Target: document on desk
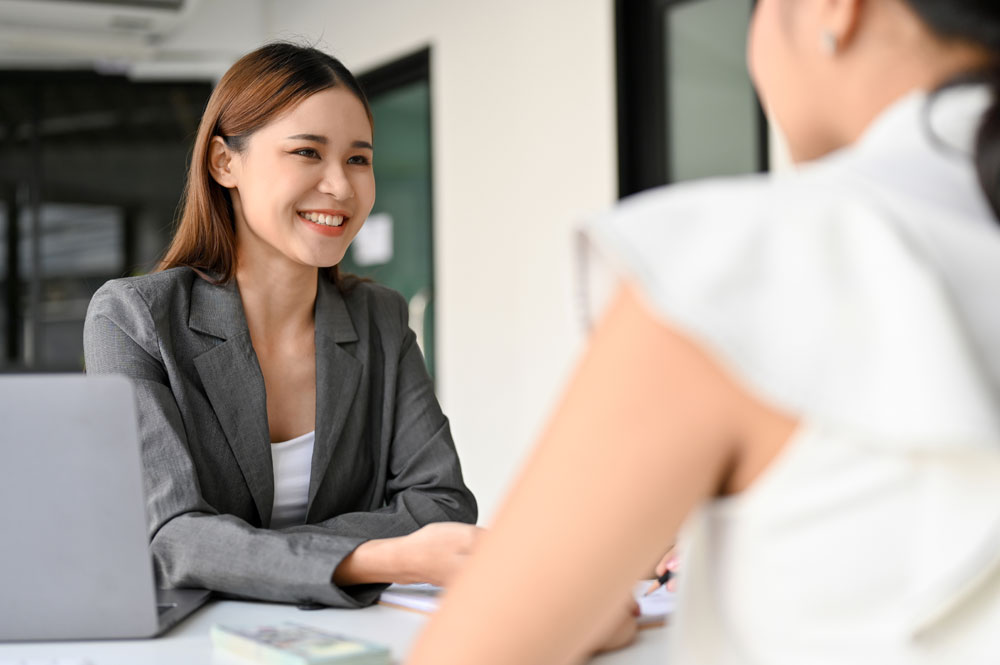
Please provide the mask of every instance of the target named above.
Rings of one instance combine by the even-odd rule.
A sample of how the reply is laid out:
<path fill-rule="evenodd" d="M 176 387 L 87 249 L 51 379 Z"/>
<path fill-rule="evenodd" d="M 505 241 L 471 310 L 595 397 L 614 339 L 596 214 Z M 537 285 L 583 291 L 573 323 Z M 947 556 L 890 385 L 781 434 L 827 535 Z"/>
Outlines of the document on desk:
<path fill-rule="evenodd" d="M 401 585 L 393 584 L 382 593 L 379 604 L 429 614 L 436 610 L 440 601 L 441 587 L 427 584 Z M 637 583 L 633 588 L 633 594 L 640 606 L 640 616 L 638 620 L 640 627 L 653 627 L 663 625 L 668 615 L 673 612 L 676 602 L 675 593 L 668 591 L 665 587 L 661 587 L 647 597 L 643 595 L 653 580 L 645 580 Z"/>
<path fill-rule="evenodd" d="M 431 613 L 437 609 L 442 588 L 429 584 L 418 584 L 406 585 L 392 584 L 380 595 L 379 604 L 411 610 L 427 614 Z"/>

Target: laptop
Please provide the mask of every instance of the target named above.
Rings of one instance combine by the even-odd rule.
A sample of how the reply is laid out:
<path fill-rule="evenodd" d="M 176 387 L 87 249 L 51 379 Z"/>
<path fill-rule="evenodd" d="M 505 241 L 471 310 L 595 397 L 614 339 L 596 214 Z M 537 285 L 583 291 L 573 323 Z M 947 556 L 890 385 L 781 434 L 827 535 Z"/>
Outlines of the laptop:
<path fill-rule="evenodd" d="M 167 630 L 203 604 L 210 592 L 201 590 L 157 590 L 148 545 L 134 386 L 125 378 L 112 376 L 38 375 L 0 375 L 0 619 L 0 640 L 112 639 L 153 637 Z"/>

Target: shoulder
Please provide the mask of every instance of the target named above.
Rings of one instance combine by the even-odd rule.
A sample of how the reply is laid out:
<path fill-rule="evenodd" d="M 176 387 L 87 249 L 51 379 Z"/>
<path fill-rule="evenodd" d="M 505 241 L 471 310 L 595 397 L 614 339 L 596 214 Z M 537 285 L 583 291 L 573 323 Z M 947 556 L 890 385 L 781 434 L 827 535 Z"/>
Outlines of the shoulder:
<path fill-rule="evenodd" d="M 89 303 L 85 323 L 85 336 L 93 336 L 106 329 L 109 323 L 137 340 L 154 339 L 158 327 L 169 327 L 171 321 L 185 316 L 189 308 L 194 279 L 200 279 L 190 268 L 174 268 L 169 270 L 138 276 L 110 280 L 97 290 Z"/>
<path fill-rule="evenodd" d="M 661 187 L 629 197 L 596 218 L 590 229 L 599 234 L 604 226 L 628 235 L 642 233 L 698 234 L 702 228 L 714 230 L 725 225 L 735 233 L 752 231 L 759 233 L 781 230 L 793 224 L 812 230 L 824 228 L 832 222 L 851 221 L 859 211 L 867 210 L 873 215 L 878 212 L 877 200 L 868 188 L 861 185 L 841 160 L 833 159 L 828 162 L 808 166 L 796 172 L 777 174 L 757 174 L 738 177 L 710 179 Z"/>
<path fill-rule="evenodd" d="M 119 357 L 128 346 L 129 339 L 151 355 L 158 355 L 158 343 L 157 322 L 160 318 L 161 304 L 186 287 L 190 290 L 190 281 L 194 273 L 184 267 L 146 275 L 110 280 L 97 290 L 89 304 L 84 325 L 84 345 L 88 369 L 92 370 L 107 366 L 116 366 L 110 359 Z"/>
<path fill-rule="evenodd" d="M 723 284 L 742 292 L 751 287 L 764 275 L 836 278 L 864 267 L 864 258 L 879 251 L 889 262 L 919 270 L 924 260 L 895 215 L 881 203 L 876 189 L 854 177 L 850 170 L 834 160 L 785 175 L 760 175 L 706 181 L 663 188 L 632 197 L 589 223 L 585 231 L 602 257 L 608 259 L 617 272 L 630 275 L 653 289 L 665 288 L 690 289 L 692 279 L 708 290 Z"/>
<path fill-rule="evenodd" d="M 100 287 L 93 297 L 91 303 L 91 309 L 97 307 L 103 309 L 108 308 L 113 309 L 118 305 L 144 303 L 149 309 L 156 309 L 157 305 L 176 299 L 179 294 L 190 294 L 193 281 L 197 277 L 194 271 L 185 267 L 180 267 L 144 275 L 110 280 Z"/>
<path fill-rule="evenodd" d="M 665 188 L 636 196 L 594 220 L 586 229 L 600 255 L 618 274 L 634 282 L 649 301 L 680 326 L 726 327 L 756 316 L 780 329 L 784 320 L 812 315 L 823 318 L 854 312 L 869 300 L 876 285 L 905 284 L 914 289 L 931 288 L 940 276 L 894 213 L 883 205 L 877 190 L 856 178 L 841 158 L 836 157 L 789 174 L 750 176 L 706 181 Z"/>
<path fill-rule="evenodd" d="M 994 415 L 978 401 L 978 367 L 952 361 L 975 357 L 966 338 L 966 325 L 947 285 L 947 274 L 934 262 L 930 247 L 914 235 L 933 215 L 890 207 L 881 187 L 832 160 L 784 177 L 759 176 L 686 185 L 642 195 L 597 219 L 587 228 L 601 257 L 606 257 L 618 274 L 636 285 L 652 315 L 696 343 L 753 394 L 784 412 L 865 432 L 896 442 L 978 436 L 993 426 Z M 940 389 L 947 382 L 953 394 L 971 395 L 960 419 L 940 406 Z"/>

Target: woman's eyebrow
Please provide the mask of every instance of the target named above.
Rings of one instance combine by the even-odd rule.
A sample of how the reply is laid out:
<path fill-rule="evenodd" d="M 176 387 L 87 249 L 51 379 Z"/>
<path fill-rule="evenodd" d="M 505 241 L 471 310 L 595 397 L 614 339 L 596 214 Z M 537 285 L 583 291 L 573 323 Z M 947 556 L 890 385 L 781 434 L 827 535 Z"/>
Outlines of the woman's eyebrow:
<path fill-rule="evenodd" d="M 286 138 L 289 140 L 304 140 L 319 143 L 325 145 L 330 142 L 326 136 L 305 133 L 307 134 L 297 134 Z M 371 142 L 362 140 L 356 140 L 352 142 L 351 147 L 355 148 L 373 150 L 373 146 Z"/>
<path fill-rule="evenodd" d="M 297 134 L 286 138 L 293 140 L 303 140 L 315 142 L 326 145 L 328 141 L 327 137 L 321 135 L 309 134 Z"/>

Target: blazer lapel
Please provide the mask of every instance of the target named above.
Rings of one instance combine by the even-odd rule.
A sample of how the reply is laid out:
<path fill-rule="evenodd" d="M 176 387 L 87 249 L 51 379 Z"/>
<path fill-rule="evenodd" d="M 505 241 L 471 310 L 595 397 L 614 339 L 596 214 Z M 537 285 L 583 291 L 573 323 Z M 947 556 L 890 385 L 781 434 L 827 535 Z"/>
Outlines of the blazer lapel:
<path fill-rule="evenodd" d="M 308 505 L 310 509 L 330 465 L 347 420 L 359 385 L 362 372 L 362 363 L 341 346 L 357 342 L 358 336 L 342 296 L 335 285 L 330 283 L 324 276 L 320 276 L 315 310 L 316 378 L 316 438 L 313 455 L 310 479 Z"/>
<path fill-rule="evenodd" d="M 190 329 L 219 338 L 223 341 L 195 358 L 194 362 L 204 388 L 252 495 L 263 527 L 269 526 L 273 503 L 274 487 L 264 381 L 249 333 L 238 289 L 235 280 L 226 285 L 217 286 L 197 277 L 193 285 L 189 325 Z"/>

